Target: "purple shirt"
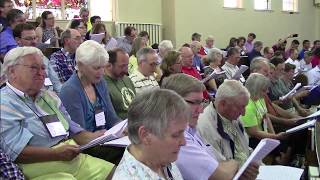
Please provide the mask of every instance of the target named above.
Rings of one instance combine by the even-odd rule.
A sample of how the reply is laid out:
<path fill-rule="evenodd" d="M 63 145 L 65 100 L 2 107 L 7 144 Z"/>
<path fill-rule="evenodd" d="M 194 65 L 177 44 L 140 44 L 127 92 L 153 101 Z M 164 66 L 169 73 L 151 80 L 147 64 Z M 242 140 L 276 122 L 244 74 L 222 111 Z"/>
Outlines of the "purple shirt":
<path fill-rule="evenodd" d="M 18 46 L 13 36 L 13 31 L 10 27 L 6 27 L 6 29 L 2 32 L 0 34 L 0 54 L 5 54 L 12 49 Z"/>
<path fill-rule="evenodd" d="M 218 162 L 215 157 L 210 148 L 213 148 L 208 144 L 204 143 L 204 142 L 198 133 L 195 128 L 187 127 L 185 133 L 186 145 L 181 147 L 176 163 L 182 175 L 184 180 L 207 180 L 214 172 L 218 166 Z"/>
<path fill-rule="evenodd" d="M 247 40 L 245 43 L 245 47 L 247 51 L 247 53 L 250 53 L 252 51 L 253 47 L 253 43 L 251 42 L 250 44 Z"/>

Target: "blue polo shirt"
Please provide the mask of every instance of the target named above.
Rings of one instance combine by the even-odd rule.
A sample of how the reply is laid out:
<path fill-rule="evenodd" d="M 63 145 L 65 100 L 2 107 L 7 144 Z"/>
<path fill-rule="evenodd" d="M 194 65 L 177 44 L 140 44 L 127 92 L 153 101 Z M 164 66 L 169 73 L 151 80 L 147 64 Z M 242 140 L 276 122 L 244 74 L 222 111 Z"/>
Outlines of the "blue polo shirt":
<path fill-rule="evenodd" d="M 6 27 L 6 29 L 0 33 L 0 54 L 5 54 L 12 49 L 17 47 L 18 46 L 15 40 L 13 35 L 13 31 L 11 27 Z"/>

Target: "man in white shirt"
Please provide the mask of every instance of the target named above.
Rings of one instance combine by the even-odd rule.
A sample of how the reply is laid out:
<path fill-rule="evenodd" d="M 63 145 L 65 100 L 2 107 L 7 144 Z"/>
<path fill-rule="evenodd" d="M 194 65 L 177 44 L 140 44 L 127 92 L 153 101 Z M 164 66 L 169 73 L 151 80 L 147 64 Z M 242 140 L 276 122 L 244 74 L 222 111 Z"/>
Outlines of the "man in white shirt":
<path fill-rule="evenodd" d="M 158 83 L 155 78 L 154 75 L 156 68 L 158 64 L 158 57 L 156 53 L 156 51 L 151 48 L 141 48 L 137 53 L 138 65 L 138 69 L 129 76 L 129 77 L 133 83 L 137 94 L 138 94 L 147 89 L 153 88 L 155 87 L 159 87 Z"/>
<path fill-rule="evenodd" d="M 308 84 L 311 85 L 320 85 L 320 64 L 318 65 L 309 71 L 308 71 L 307 75 L 308 79 Z"/>
<path fill-rule="evenodd" d="M 292 49 L 290 50 L 290 54 L 289 58 L 285 61 L 285 63 L 289 63 L 295 65 L 296 67 L 294 71 L 295 74 L 298 73 L 298 72 L 300 68 L 300 63 L 298 59 L 297 60 L 298 56 L 298 50 L 296 49 Z"/>
<path fill-rule="evenodd" d="M 240 52 L 238 48 L 230 48 L 227 53 L 227 59 L 225 63 L 222 67 L 223 70 L 227 72 L 225 73 L 228 79 L 233 79 L 240 80 L 240 82 L 244 83 L 245 81 L 244 77 L 242 75 L 239 77 L 234 77 L 234 76 L 239 69 L 239 67 L 237 66 L 240 60 Z"/>
<path fill-rule="evenodd" d="M 312 53 L 311 51 L 305 51 L 304 54 L 304 58 L 300 60 L 300 70 L 303 72 L 307 72 L 312 69 L 311 59 Z"/>

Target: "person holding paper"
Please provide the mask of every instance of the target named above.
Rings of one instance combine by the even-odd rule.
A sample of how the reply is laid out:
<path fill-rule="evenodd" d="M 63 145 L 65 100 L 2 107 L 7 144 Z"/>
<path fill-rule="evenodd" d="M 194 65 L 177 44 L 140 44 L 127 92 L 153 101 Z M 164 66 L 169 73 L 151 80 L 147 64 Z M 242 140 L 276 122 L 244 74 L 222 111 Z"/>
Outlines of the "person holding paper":
<path fill-rule="evenodd" d="M 98 23 L 94 25 L 90 34 L 90 35 L 99 34 L 104 34 L 103 37 L 100 42 L 97 42 L 101 44 L 102 44 L 107 51 L 110 50 L 111 50 L 117 47 L 117 42 L 110 34 L 107 30 L 104 24 L 102 23 Z"/>
<path fill-rule="evenodd" d="M 239 69 L 238 64 L 239 66 L 240 56 L 240 52 L 238 48 L 230 48 L 227 53 L 227 59 L 225 63 L 221 68 L 222 68 L 222 70 L 226 71 L 226 75 L 228 79 L 233 79 L 240 80 L 243 84 L 245 81 L 245 79 L 242 74 L 238 77 L 234 77 L 234 76 Z"/>
<path fill-rule="evenodd" d="M 222 70 L 220 67 L 223 58 L 223 54 L 221 50 L 217 48 L 211 48 L 213 49 L 209 49 L 207 54 L 207 58 L 209 62 L 209 66 L 204 67 L 204 74 L 206 77 L 212 73 L 212 72 L 216 72 L 218 73 L 222 71 Z M 225 74 L 221 74 L 216 77 L 215 80 L 214 85 L 215 83 L 218 88 L 223 82 L 225 78 L 226 80 L 226 76 Z M 209 83 L 210 85 L 210 80 Z M 216 88 L 215 90 L 217 90 Z"/>
<path fill-rule="evenodd" d="M 129 109 L 128 116 L 128 136 L 132 144 L 127 147 L 121 161 L 118 166 L 113 177 L 114 180 L 129 179 L 169 179 L 182 180 L 182 177 L 177 167 L 174 162 L 178 157 L 180 147 L 186 144 L 184 137 L 184 131 L 187 126 L 188 121 L 187 120 L 190 113 L 188 105 L 178 94 L 170 90 L 161 89 L 157 89 L 152 91 L 146 91 L 138 95 L 133 101 Z"/>
<path fill-rule="evenodd" d="M 1 121 L 0 136 L 2 137 L 0 147 L 14 161 L 19 164 L 26 178 L 31 179 L 37 178 L 42 179 L 50 178 L 55 179 L 105 179 L 112 171 L 114 165 L 103 160 L 81 153 L 78 145 L 86 144 L 90 141 L 104 134 L 100 132 L 95 133 L 87 132 L 77 124 L 71 120 L 61 101 L 57 95 L 51 91 L 42 89 L 45 77 L 45 66 L 43 63 L 43 55 L 41 51 L 34 47 L 18 47 L 8 52 L 4 60 L 4 71 L 8 78 L 7 86 L 1 89 L 0 93 L 1 99 L 1 112 L 0 117 Z"/>
<path fill-rule="evenodd" d="M 177 162 L 178 167 L 184 179 L 194 180 L 203 179 L 217 180 L 224 179 L 231 179 L 236 173 L 238 169 L 238 163 L 234 160 L 230 160 L 219 163 L 213 148 L 210 144 L 207 144 L 199 134 L 196 128 L 197 126 L 199 114 L 203 112 L 204 102 L 203 93 L 202 93 L 205 88 L 202 82 L 191 76 L 184 74 L 174 74 L 164 80 L 161 88 L 173 90 L 183 97 L 190 107 L 191 114 L 189 118 L 189 123 L 185 131 L 184 136 L 186 140 L 186 145 L 181 147 L 178 157 Z M 246 170 L 242 177 L 245 179 L 255 179 L 258 173 L 258 164 L 251 164 Z"/>
<path fill-rule="evenodd" d="M 203 113 L 200 114 L 198 122 L 197 129 L 199 133 L 219 154 L 215 154 L 219 161 L 220 162 L 224 160 L 229 160 L 233 159 L 237 161 L 241 164 L 243 164 L 249 156 L 250 154 L 249 140 L 241 122 L 239 117 L 245 113 L 245 108 L 248 103 L 249 99 L 249 93 L 247 89 L 238 81 L 234 80 L 225 80 L 223 84 L 219 88 L 216 94 L 214 103 L 210 103 L 210 105 L 205 108 Z M 222 158 L 219 158 L 222 154 Z"/>
<path fill-rule="evenodd" d="M 50 45 L 52 41 L 54 43 L 52 43 L 54 47 L 59 47 L 58 37 L 59 38 L 56 28 L 55 30 L 55 19 L 54 14 L 50 11 L 44 11 L 41 15 L 41 21 L 40 25 L 36 28 L 36 32 L 38 43 L 46 43 L 48 40 Z"/>

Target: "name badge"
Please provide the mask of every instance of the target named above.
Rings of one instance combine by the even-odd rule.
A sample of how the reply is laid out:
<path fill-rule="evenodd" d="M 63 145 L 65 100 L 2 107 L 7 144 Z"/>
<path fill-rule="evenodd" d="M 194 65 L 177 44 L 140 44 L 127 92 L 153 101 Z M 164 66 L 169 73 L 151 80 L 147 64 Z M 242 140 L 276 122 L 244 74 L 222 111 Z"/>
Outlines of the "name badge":
<path fill-rule="evenodd" d="M 58 117 L 54 114 L 55 115 L 49 115 L 40 117 L 40 119 L 44 124 L 49 133 L 52 138 L 60 136 L 66 136 L 67 134 L 67 133 L 64 127 L 60 121 L 59 121 Z"/>
<path fill-rule="evenodd" d="M 268 120 L 265 114 L 263 117 L 263 130 L 264 132 L 268 132 L 268 127 L 267 122 Z"/>
<path fill-rule="evenodd" d="M 96 109 L 95 112 L 95 119 L 96 127 L 103 126 L 104 126 L 106 122 L 105 119 L 105 115 L 103 110 L 101 109 Z"/>
<path fill-rule="evenodd" d="M 196 68 L 199 72 L 201 70 L 200 67 L 201 66 L 196 66 Z"/>

